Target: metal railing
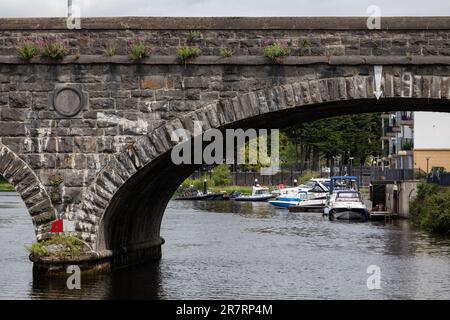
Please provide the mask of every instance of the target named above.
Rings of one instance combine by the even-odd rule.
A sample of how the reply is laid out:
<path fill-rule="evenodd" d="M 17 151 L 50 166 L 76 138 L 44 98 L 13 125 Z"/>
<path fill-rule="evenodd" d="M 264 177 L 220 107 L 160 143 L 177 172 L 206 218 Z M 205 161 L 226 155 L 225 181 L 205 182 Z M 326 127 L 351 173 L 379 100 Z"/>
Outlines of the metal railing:
<path fill-rule="evenodd" d="M 442 186 L 450 186 L 450 173 L 438 173 L 436 174 L 430 175 L 427 180 L 429 182 L 438 184 Z"/>

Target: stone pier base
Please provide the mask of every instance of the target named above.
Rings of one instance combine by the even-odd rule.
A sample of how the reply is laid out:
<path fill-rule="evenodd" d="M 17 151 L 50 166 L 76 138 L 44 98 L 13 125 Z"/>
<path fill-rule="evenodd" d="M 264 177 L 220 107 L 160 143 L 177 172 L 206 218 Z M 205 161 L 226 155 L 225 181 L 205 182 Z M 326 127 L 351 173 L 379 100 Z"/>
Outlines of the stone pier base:
<path fill-rule="evenodd" d="M 106 272 L 128 267 L 138 264 L 153 260 L 161 260 L 162 252 L 161 248 L 165 241 L 162 237 L 159 242 L 155 243 L 142 244 L 131 249 L 126 249 L 119 251 L 113 251 L 93 252 L 76 257 L 67 257 L 63 258 L 51 257 L 45 257 L 41 258 L 30 256 L 30 260 L 34 263 L 33 268 L 33 273 L 37 275 L 51 275 L 66 274 L 67 266 L 74 265 L 80 267 L 81 271 L 85 273 Z"/>

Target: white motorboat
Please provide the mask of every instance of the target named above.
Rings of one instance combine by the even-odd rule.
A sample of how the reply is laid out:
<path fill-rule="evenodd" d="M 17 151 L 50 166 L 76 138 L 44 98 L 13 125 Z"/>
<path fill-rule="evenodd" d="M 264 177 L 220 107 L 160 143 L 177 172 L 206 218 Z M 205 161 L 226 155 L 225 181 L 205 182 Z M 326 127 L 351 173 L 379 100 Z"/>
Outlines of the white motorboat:
<path fill-rule="evenodd" d="M 324 193 L 328 192 L 328 188 L 324 185 L 330 180 L 328 179 L 309 179 L 306 183 L 301 185 L 297 187 L 287 188 L 280 189 L 279 196 L 275 200 L 269 201 L 270 204 L 279 207 L 289 208 L 294 206 L 298 206 L 305 201 L 311 200 L 315 198 L 324 197 Z M 325 198 L 320 201 L 327 200 Z"/>
<path fill-rule="evenodd" d="M 298 205 L 290 207 L 288 211 L 295 212 L 305 212 L 311 210 L 323 210 L 326 204 L 328 192 L 328 187 L 320 181 L 316 181 L 314 187 L 307 193 L 307 197 L 298 203 Z"/>
<path fill-rule="evenodd" d="M 345 176 L 340 177 L 332 177 L 331 179 L 329 193 L 324 210 L 324 215 L 328 215 L 329 219 L 333 220 L 337 219 L 342 220 L 356 220 L 367 221 L 369 218 L 369 212 L 362 198 L 361 194 L 358 190 L 359 186 L 357 177 Z"/>
<path fill-rule="evenodd" d="M 275 197 L 274 195 L 269 192 L 269 188 L 265 187 L 261 187 L 260 185 L 257 185 L 252 187 L 252 195 L 240 195 L 234 198 L 233 199 L 233 200 L 238 201 L 246 201 L 257 202 L 266 201 Z"/>

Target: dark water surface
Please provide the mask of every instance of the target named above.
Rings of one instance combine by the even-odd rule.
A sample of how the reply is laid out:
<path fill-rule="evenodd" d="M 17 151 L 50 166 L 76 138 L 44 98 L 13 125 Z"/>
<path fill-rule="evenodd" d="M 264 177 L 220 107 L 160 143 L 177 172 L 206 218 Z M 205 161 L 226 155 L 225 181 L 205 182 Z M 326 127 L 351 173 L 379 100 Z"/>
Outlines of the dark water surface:
<path fill-rule="evenodd" d="M 414 230 L 407 221 L 401 220 L 394 223 L 353 223 L 331 222 L 324 220 L 319 213 L 303 213 L 289 214 L 287 210 L 275 209 L 266 203 L 198 202 L 171 202 L 166 211 L 161 233 L 166 240 L 161 261 L 102 275 L 82 277 L 82 290 L 67 290 L 64 280 L 33 279 L 32 270 L 25 247 L 34 241 L 34 234 L 31 221 L 21 200 L 16 194 L 2 193 L 0 197 L 0 299 L 170 299 L 421 299 L 450 299 L 450 240 L 433 238 Z M 368 290 L 366 283 L 369 276 L 366 272 L 369 265 L 378 265 L 381 270 L 381 290 Z"/>

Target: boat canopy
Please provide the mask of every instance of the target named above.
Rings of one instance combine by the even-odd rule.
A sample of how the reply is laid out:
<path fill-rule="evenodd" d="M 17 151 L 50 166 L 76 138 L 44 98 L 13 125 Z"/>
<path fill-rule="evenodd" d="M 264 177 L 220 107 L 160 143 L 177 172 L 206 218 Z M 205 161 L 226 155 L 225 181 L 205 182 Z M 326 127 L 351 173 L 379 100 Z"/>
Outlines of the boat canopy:
<path fill-rule="evenodd" d="M 334 190 L 335 189 L 336 189 L 335 183 L 336 181 L 340 181 L 350 183 L 350 186 L 344 186 L 351 190 L 354 188 L 354 190 L 358 191 L 359 184 L 358 181 L 359 181 L 358 177 L 354 176 L 332 176 L 330 180 L 330 185 L 329 190 L 330 194 L 332 194 Z"/>

